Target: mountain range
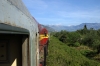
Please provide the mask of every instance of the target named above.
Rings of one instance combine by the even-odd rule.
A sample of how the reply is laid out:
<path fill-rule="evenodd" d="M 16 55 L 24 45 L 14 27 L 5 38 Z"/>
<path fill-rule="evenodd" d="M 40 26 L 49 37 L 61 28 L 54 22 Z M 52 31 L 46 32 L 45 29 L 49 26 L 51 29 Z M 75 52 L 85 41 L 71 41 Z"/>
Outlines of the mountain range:
<path fill-rule="evenodd" d="M 70 31 L 74 31 L 79 30 L 84 28 L 84 25 L 86 25 L 88 29 L 92 28 L 96 30 L 100 29 L 100 23 L 82 23 L 82 24 L 74 26 L 69 26 L 57 25 L 45 25 L 45 26 L 50 32 L 55 31 L 59 31 L 63 30 Z"/>

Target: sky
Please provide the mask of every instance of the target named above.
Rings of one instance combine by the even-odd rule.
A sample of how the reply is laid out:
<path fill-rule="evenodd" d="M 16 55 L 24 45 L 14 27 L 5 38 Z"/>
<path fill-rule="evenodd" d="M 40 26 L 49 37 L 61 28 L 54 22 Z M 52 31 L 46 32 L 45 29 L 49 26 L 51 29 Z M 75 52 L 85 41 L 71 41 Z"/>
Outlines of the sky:
<path fill-rule="evenodd" d="M 82 23 L 100 23 L 100 0 L 22 0 L 25 5 L 29 11 L 32 16 L 41 24 L 46 25 L 63 25 L 65 26 L 78 25 Z"/>

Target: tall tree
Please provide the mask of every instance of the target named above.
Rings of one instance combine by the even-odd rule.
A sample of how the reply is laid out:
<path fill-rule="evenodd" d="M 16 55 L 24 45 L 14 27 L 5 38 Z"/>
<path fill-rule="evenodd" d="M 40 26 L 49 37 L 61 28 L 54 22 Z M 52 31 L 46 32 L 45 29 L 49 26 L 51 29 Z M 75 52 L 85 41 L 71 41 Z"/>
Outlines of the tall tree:
<path fill-rule="evenodd" d="M 87 29 L 87 27 L 85 23 L 84 28 L 86 31 Z"/>

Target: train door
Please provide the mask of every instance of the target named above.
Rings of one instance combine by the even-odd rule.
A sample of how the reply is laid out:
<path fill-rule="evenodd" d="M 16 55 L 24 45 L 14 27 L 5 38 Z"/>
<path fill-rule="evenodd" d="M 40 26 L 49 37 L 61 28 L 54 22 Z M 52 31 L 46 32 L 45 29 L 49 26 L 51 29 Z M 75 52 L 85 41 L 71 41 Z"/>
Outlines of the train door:
<path fill-rule="evenodd" d="M 22 36 L 24 35 L 11 34 L 0 34 L 0 66 L 29 66 L 29 62 L 28 64 L 29 60 L 29 49 L 28 42 L 28 38 Z"/>

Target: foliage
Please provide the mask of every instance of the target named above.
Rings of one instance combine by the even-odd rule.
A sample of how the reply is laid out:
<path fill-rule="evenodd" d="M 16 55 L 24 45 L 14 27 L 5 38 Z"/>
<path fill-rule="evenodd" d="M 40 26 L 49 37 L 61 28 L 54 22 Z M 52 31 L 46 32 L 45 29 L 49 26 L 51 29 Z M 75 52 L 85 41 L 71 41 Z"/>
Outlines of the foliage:
<path fill-rule="evenodd" d="M 93 48 L 94 50 L 97 50 L 98 55 L 100 53 L 100 41 L 99 40 L 100 40 L 100 29 L 99 30 L 93 30 L 93 28 L 87 29 L 87 26 L 86 25 L 84 25 L 84 28 L 80 30 L 78 30 L 74 32 L 61 31 L 61 32 L 57 32 L 53 35 L 58 38 L 61 41 L 69 46 L 76 46 L 76 47 L 80 45 L 82 45 L 82 44 L 90 47 Z M 76 46 L 76 45 L 78 45 Z"/>
<path fill-rule="evenodd" d="M 53 35 L 58 38 L 58 39 L 64 43 L 68 44 L 70 46 L 74 46 L 74 45 L 78 40 L 79 42 L 80 36 L 77 32 L 73 32 L 61 31 L 62 32 L 58 32 Z"/>
<path fill-rule="evenodd" d="M 80 43 L 79 42 L 75 42 L 74 46 L 77 47 L 81 46 L 80 45 Z"/>
<path fill-rule="evenodd" d="M 52 36 L 50 42 L 49 51 L 50 49 L 48 57 L 47 58 L 47 66 L 100 66 L 100 64 L 98 64 L 98 60 L 100 63 L 100 29 L 98 30 L 94 30 L 93 28 L 87 29 L 87 27 L 85 24 L 84 28 L 73 32 L 63 31 L 63 30 L 59 32 L 55 32 L 51 33 Z"/>
<path fill-rule="evenodd" d="M 93 60 L 91 60 L 87 58 L 81 53 L 80 52 L 79 50 L 73 48 L 68 46 L 64 43 L 63 43 L 57 39 L 57 38 L 52 36 L 50 40 L 49 47 L 49 52 L 47 58 L 47 65 L 45 66 L 100 66 L 100 63 Z M 77 41 L 76 44 L 78 44 Z"/>

